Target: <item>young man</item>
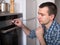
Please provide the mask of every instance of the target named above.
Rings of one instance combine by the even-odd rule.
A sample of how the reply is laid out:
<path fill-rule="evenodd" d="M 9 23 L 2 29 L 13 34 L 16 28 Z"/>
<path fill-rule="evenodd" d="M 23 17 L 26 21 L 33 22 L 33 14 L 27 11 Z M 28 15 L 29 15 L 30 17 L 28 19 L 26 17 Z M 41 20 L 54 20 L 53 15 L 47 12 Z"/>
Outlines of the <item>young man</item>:
<path fill-rule="evenodd" d="M 60 45 L 60 25 L 54 20 L 56 16 L 57 12 L 57 8 L 55 4 L 51 2 L 46 2 L 44 3 L 39 6 L 38 13 L 38 17 L 37 17 L 40 24 L 40 26 L 35 30 L 37 31 L 33 30 L 29 30 L 21 21 L 22 20 L 16 19 L 12 22 L 19 27 L 21 27 L 23 29 L 27 36 L 31 37 L 29 38 L 33 38 L 37 37 L 39 40 L 41 45 Z"/>

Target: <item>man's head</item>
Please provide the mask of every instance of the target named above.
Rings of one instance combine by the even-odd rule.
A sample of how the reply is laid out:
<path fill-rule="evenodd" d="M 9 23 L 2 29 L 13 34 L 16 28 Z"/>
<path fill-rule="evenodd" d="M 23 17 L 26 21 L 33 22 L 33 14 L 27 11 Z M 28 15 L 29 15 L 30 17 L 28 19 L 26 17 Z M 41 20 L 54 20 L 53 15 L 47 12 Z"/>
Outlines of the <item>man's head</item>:
<path fill-rule="evenodd" d="M 53 21 L 56 16 L 57 12 L 57 8 L 55 4 L 51 2 L 44 2 L 46 3 L 42 3 L 39 7 L 38 14 L 38 19 L 41 24 L 46 24 Z"/>

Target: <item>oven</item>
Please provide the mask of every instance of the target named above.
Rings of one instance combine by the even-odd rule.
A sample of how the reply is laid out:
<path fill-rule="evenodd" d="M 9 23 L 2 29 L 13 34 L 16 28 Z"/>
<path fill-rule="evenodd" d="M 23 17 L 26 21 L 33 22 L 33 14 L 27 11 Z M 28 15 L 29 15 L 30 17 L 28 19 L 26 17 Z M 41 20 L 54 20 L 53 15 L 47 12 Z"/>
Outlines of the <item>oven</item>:
<path fill-rule="evenodd" d="M 8 13 L 3 13 L 5 14 L 0 14 L 0 45 L 22 45 L 22 29 L 19 27 L 18 27 L 11 22 L 12 20 L 18 18 L 22 17 L 22 14 L 20 13 L 16 13 L 12 14 Z"/>

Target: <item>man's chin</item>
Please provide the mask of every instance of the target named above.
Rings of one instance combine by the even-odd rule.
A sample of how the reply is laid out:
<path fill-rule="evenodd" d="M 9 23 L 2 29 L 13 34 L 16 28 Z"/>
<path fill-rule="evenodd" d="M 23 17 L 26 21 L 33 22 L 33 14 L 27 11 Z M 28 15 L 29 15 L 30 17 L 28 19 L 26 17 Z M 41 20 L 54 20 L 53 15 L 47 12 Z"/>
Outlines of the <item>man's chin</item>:
<path fill-rule="evenodd" d="M 41 23 L 40 21 L 39 24 L 43 25 L 42 21 Z"/>
<path fill-rule="evenodd" d="M 41 22 L 38 23 L 43 24 Z"/>

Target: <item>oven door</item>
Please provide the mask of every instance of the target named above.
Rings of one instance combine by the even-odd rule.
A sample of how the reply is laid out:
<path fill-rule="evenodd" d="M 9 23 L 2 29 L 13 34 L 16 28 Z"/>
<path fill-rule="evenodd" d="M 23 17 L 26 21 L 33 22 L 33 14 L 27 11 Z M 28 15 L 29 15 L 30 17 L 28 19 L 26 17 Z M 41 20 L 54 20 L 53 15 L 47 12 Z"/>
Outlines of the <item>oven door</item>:
<path fill-rule="evenodd" d="M 0 45 L 22 45 L 22 32 L 21 28 L 18 27 L 14 25 L 11 25 L 0 29 L 0 42 L 1 44 Z"/>

